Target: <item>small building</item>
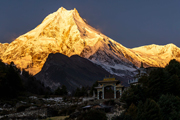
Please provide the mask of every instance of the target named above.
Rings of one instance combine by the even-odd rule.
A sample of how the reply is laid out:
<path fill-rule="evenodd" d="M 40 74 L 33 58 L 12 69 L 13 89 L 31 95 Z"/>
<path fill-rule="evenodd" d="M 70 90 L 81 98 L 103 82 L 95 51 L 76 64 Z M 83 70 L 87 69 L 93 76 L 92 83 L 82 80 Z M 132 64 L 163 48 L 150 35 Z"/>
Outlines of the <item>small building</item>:
<path fill-rule="evenodd" d="M 128 84 L 133 85 L 139 84 L 138 83 L 138 79 L 140 78 L 136 78 L 128 80 Z"/>
<path fill-rule="evenodd" d="M 95 87 L 97 90 L 97 99 L 107 99 L 114 98 L 114 99 L 118 98 L 122 95 L 122 91 L 124 87 L 124 86 L 119 83 L 119 80 L 117 80 L 113 77 L 105 77 L 102 81 L 98 81 L 99 85 L 96 87 Z"/>
<path fill-rule="evenodd" d="M 133 85 L 139 84 L 138 83 L 138 79 L 142 76 L 146 74 L 147 74 L 147 70 L 143 67 L 143 63 L 141 61 L 141 66 L 138 70 L 138 74 L 133 78 L 135 79 L 128 80 L 128 84 Z"/>

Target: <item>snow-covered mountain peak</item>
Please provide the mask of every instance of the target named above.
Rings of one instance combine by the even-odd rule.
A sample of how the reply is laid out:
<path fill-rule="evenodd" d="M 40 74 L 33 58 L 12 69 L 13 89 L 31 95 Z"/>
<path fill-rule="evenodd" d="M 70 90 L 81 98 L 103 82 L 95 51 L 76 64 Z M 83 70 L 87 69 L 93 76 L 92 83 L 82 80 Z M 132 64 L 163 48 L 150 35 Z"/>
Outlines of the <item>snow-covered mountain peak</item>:
<path fill-rule="evenodd" d="M 95 53 L 100 46 L 96 47 L 94 47 L 98 41 L 102 42 L 107 41 L 108 37 L 102 34 L 94 28 L 92 27 L 83 20 L 76 9 L 72 10 L 66 10 L 65 8 L 61 7 L 55 12 L 48 15 L 42 22 L 42 23 L 32 30 L 20 36 L 14 41 L 8 45 L 4 50 L 4 47 L 1 54 L 1 58 L 4 62 L 9 63 L 12 61 L 19 67 L 22 68 L 29 70 L 32 74 L 35 74 L 40 71 L 46 60 L 46 59 L 50 53 L 62 53 L 65 55 L 69 56 L 76 55 L 74 54 L 80 55 L 84 49 L 84 48 L 88 47 L 92 47 L 90 52 L 88 52 L 86 56 L 89 56 Z M 98 45 L 102 45 L 104 44 L 100 44 Z"/>
<path fill-rule="evenodd" d="M 140 47 L 134 48 L 132 49 L 137 56 L 138 54 L 138 56 L 141 60 L 143 62 L 149 65 L 149 66 L 160 67 L 164 67 L 168 64 L 170 60 L 175 59 L 178 61 L 180 61 L 180 48 L 179 48 L 175 45 L 171 43 L 170 44 L 164 45 L 156 45 L 154 44 Z"/>
<path fill-rule="evenodd" d="M 177 47 L 177 46 L 171 43 L 170 44 L 164 45 L 155 45 L 155 44 L 144 46 L 139 47 L 135 48 L 132 49 L 139 52 L 148 53 L 146 54 L 151 54 L 158 55 L 166 53 L 172 54 L 172 50 L 173 51 L 180 48 Z"/>
<path fill-rule="evenodd" d="M 67 11 L 64 7 L 60 7 L 57 11 L 57 12 L 66 11 Z"/>
<path fill-rule="evenodd" d="M 172 43 L 170 43 L 166 45 L 164 46 L 172 49 L 177 48 L 179 48 L 177 46 Z"/>
<path fill-rule="evenodd" d="M 127 75 L 132 76 L 134 71 L 136 70 L 136 66 L 139 67 L 141 62 L 142 62 L 147 66 L 164 67 L 170 60 L 174 58 L 179 59 L 180 54 L 179 52 L 179 48 L 172 44 L 166 46 L 150 45 L 132 49 L 128 49 L 119 43 L 106 36 L 91 26 L 81 17 L 76 9 L 71 10 L 67 10 L 62 7 L 55 12 L 48 15 L 42 22 L 42 23 L 32 30 L 20 36 L 14 41 L 9 44 L 0 44 L 1 51 L 0 56 L 4 62 L 9 63 L 12 61 L 19 67 L 28 70 L 31 74 L 35 74 L 39 72 L 43 66 L 47 58 L 50 53 L 61 53 L 68 56 L 77 55 L 86 58 L 95 63 L 101 66 L 109 72 L 116 75 L 123 76 Z"/>

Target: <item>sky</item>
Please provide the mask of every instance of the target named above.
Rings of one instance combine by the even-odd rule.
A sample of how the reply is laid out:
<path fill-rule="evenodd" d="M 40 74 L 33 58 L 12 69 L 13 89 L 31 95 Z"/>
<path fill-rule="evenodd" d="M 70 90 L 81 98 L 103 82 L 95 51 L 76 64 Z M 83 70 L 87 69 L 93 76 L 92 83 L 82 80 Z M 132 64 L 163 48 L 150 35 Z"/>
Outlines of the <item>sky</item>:
<path fill-rule="evenodd" d="M 63 7 L 68 10 L 76 8 L 82 18 L 86 19 L 91 26 L 99 30 L 104 34 L 109 37 L 126 47 L 131 48 L 147 45 L 154 44 L 163 45 L 167 44 L 172 43 L 179 47 L 180 47 L 180 0 L 0 0 L 0 42 L 3 43 L 7 42 L 9 43 L 16 39 L 19 36 L 33 29 L 40 24 L 47 15 L 54 12 L 58 10 L 58 8 Z"/>

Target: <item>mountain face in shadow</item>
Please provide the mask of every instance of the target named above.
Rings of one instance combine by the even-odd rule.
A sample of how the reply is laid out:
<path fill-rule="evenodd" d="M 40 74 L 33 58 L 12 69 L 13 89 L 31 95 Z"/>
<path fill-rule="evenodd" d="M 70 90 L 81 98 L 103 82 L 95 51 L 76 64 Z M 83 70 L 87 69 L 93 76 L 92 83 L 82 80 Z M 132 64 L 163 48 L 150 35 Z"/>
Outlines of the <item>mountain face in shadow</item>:
<path fill-rule="evenodd" d="M 87 59 L 85 58 L 83 58 L 77 55 L 74 55 L 70 57 L 64 55 L 60 53 L 55 53 L 57 54 L 49 54 L 49 55 L 42 69 L 35 77 L 43 82 L 44 82 L 45 86 L 49 86 L 52 90 L 56 89 L 58 86 L 63 85 L 67 86 L 68 90 L 72 90 L 76 88 L 76 87 L 87 86 L 91 86 L 94 82 L 98 80 L 101 80 L 106 76 L 104 75 L 108 76 L 111 74 L 105 70 L 100 66 L 93 63 Z"/>

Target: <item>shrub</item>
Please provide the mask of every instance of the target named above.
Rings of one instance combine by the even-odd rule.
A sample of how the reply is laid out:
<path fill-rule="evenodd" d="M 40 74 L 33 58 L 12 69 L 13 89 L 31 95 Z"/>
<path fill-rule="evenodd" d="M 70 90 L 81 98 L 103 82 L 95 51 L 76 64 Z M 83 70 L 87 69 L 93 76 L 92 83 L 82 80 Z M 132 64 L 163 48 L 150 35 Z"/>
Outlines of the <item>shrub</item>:
<path fill-rule="evenodd" d="M 103 102 L 105 103 L 103 104 L 108 105 L 115 105 L 115 104 L 114 100 L 108 100 Z"/>
<path fill-rule="evenodd" d="M 107 120 L 107 118 L 105 112 L 97 110 L 90 110 L 90 111 L 82 113 L 77 119 L 78 120 Z"/>
<path fill-rule="evenodd" d="M 58 115 L 69 115 L 74 112 L 75 112 L 75 111 L 77 107 L 77 105 L 74 105 L 68 108 L 65 108 L 61 109 L 58 113 Z"/>
<path fill-rule="evenodd" d="M 17 108 L 17 112 L 21 112 L 26 110 L 24 109 L 31 107 L 28 105 L 22 105 L 24 106 L 20 106 Z"/>

